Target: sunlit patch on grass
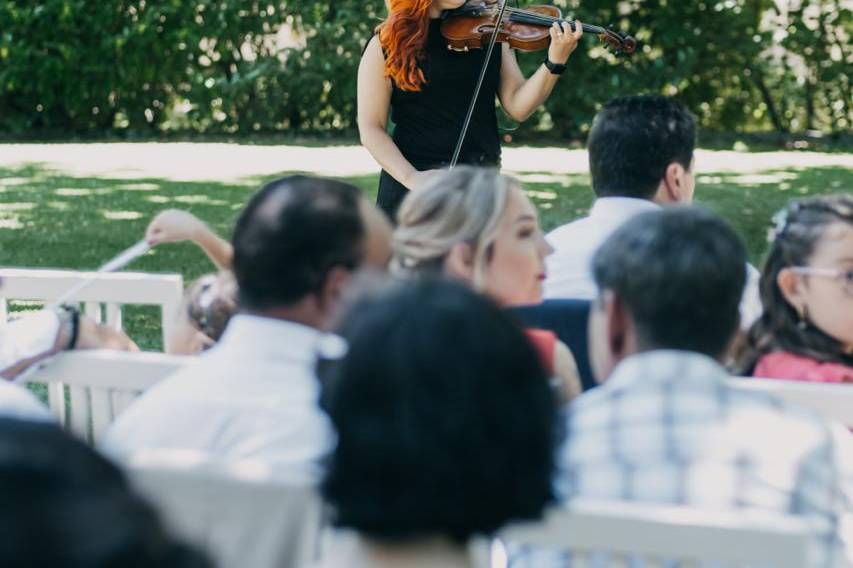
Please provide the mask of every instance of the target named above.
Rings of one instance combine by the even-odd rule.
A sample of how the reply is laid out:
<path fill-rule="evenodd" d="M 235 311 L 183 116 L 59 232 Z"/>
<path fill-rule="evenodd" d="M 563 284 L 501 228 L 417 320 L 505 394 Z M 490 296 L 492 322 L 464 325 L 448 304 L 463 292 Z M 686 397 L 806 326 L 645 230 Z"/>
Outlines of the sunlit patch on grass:
<path fill-rule="evenodd" d="M 152 183 L 131 183 L 127 184 L 123 184 L 116 188 L 120 190 L 135 191 L 153 191 L 158 190 L 160 186 L 156 184 Z"/>
<path fill-rule="evenodd" d="M 67 196 L 71 197 L 80 196 L 88 196 L 93 194 L 95 192 L 91 189 L 79 188 L 60 188 L 55 190 L 54 194 L 61 196 Z"/>
<path fill-rule="evenodd" d="M 518 174 L 516 177 L 523 183 L 528 184 L 558 184 L 564 187 L 569 187 L 569 182 L 566 176 L 550 174 L 527 173 L 525 174 Z"/>
<path fill-rule="evenodd" d="M 70 209 L 70 204 L 66 202 L 58 201 L 51 201 L 47 202 L 47 206 L 52 209 L 60 211 L 65 211 Z"/>
<path fill-rule="evenodd" d="M 10 177 L 4 178 L 0 182 L 0 187 L 5 186 L 11 186 L 26 185 L 33 182 L 33 178 L 17 177 Z"/>
<path fill-rule="evenodd" d="M 159 195 L 155 195 L 151 196 L 145 196 L 145 200 L 153 203 L 162 204 L 169 203 L 171 200 L 171 198 L 165 196 Z"/>
<path fill-rule="evenodd" d="M 749 185 L 777 184 L 790 180 L 797 179 L 798 175 L 792 172 L 779 171 L 781 172 L 776 172 L 761 174 L 747 174 L 729 177 L 726 182 L 746 186 Z"/>
<path fill-rule="evenodd" d="M 213 199 L 207 195 L 183 195 L 172 198 L 176 202 L 186 204 L 224 205 L 228 205 L 229 203 L 225 201 L 217 199 Z"/>
<path fill-rule="evenodd" d="M 719 176 L 699 176 L 696 180 L 698 184 L 705 185 L 718 185 L 723 183 L 723 178 Z"/>
<path fill-rule="evenodd" d="M 547 191 L 527 190 L 526 193 L 532 198 L 539 200 L 545 200 L 549 201 L 551 200 L 555 200 L 559 197 L 555 191 Z"/>
<path fill-rule="evenodd" d="M 27 202 L 14 202 L 10 203 L 0 203 L 0 211 L 26 211 L 34 209 L 37 205 L 35 203 Z"/>
<path fill-rule="evenodd" d="M 103 216 L 107 219 L 112 220 L 136 220 L 142 218 L 143 214 L 139 212 L 133 211 L 102 211 Z"/>
<path fill-rule="evenodd" d="M 15 216 L 5 218 L 0 218 L 0 229 L 13 230 L 18 230 L 24 228 L 25 224 L 21 222 L 19 217 Z"/>

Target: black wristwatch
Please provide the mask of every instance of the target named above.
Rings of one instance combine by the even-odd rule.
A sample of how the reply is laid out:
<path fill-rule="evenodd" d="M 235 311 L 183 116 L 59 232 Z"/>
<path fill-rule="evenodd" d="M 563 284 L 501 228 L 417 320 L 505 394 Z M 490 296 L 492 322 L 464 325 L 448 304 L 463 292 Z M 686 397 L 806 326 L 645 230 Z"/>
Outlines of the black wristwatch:
<path fill-rule="evenodd" d="M 65 305 L 61 305 L 57 311 L 60 321 L 60 325 L 67 327 L 67 331 L 68 343 L 62 348 L 65 350 L 71 350 L 75 348 L 79 337 L 80 317 L 80 313 L 78 309 L 72 306 Z"/>
<path fill-rule="evenodd" d="M 550 73 L 556 75 L 561 75 L 568 67 L 564 64 L 558 64 L 551 62 L 547 55 L 543 63 Z"/>

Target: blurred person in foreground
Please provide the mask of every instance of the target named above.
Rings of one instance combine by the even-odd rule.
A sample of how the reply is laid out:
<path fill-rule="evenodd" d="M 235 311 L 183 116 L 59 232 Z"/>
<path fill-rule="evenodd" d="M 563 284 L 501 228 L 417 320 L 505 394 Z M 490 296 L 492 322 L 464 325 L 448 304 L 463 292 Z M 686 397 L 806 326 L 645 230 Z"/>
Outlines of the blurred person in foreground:
<path fill-rule="evenodd" d="M 72 568 L 207 568 L 212 566 L 205 557 L 169 535 L 151 506 L 131 490 L 122 472 L 90 448 L 51 424 L 0 418 L 0 529 L 4 537 L 0 540 L 0 564 L 5 568 L 55 567 Z"/>
<path fill-rule="evenodd" d="M 355 302 L 337 329 L 343 347 L 321 358 L 318 373 L 323 383 L 322 404 L 339 435 L 321 489 L 331 508 L 333 525 L 355 533 L 336 539 L 320 566 L 324 568 L 373 568 L 414 566 L 473 567 L 466 546 L 474 535 L 489 535 L 509 521 L 538 518 L 551 498 L 554 450 L 558 437 L 557 404 L 539 357 L 509 313 L 460 284 L 428 278 L 377 290 Z"/>

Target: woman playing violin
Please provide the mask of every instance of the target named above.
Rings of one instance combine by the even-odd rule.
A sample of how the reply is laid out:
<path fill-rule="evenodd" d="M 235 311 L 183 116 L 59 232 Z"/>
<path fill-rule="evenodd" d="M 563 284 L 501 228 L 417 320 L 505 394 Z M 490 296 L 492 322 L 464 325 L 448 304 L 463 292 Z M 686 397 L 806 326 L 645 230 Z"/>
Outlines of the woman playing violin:
<path fill-rule="evenodd" d="M 365 49 L 358 71 L 358 123 L 361 141 L 382 167 L 377 203 L 392 218 L 408 191 L 418 189 L 439 169 L 450 163 L 485 58 L 486 50 L 454 51 L 448 48 L 440 30 L 443 11 L 461 7 L 466 0 L 388 0 L 389 14 Z M 500 144 L 494 100 L 496 96 L 507 115 L 518 122 L 524 121 L 547 99 L 584 32 L 580 23 L 572 30 L 568 23 L 553 23 L 547 58 L 534 74 L 527 78 L 521 72 L 514 53 L 506 43 L 495 47 L 458 163 L 497 166 L 500 161 Z M 395 127 L 391 136 L 386 129 L 389 110 Z"/>

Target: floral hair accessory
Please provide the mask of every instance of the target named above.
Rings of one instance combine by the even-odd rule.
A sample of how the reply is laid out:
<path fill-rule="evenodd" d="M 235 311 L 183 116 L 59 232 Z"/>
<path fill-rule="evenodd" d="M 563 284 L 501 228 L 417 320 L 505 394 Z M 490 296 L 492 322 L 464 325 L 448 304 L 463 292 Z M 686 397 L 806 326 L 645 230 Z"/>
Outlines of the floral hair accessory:
<path fill-rule="evenodd" d="M 784 233 L 788 226 L 790 218 L 796 214 L 799 210 L 800 206 L 798 202 L 794 202 L 789 206 L 784 208 L 773 215 L 772 220 L 773 225 L 768 231 L 767 236 L 768 242 L 772 244 L 776 240 Z"/>

